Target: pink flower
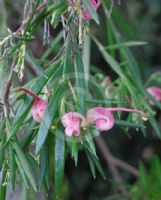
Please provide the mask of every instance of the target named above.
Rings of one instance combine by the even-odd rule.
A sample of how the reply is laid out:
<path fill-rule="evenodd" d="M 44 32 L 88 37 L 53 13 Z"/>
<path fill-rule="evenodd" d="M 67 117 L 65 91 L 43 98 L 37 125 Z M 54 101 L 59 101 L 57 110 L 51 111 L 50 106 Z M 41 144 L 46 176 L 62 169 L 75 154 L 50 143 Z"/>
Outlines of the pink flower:
<path fill-rule="evenodd" d="M 93 108 L 89 110 L 88 109 L 87 116 L 87 123 L 90 124 L 95 124 L 98 129 L 98 130 L 103 131 L 109 130 L 113 128 L 115 120 L 112 112 L 116 111 L 120 111 L 133 112 L 137 113 L 145 117 L 146 114 L 144 112 L 137 110 L 130 109 L 126 108 L 111 108 L 95 107 L 97 108 Z"/>
<path fill-rule="evenodd" d="M 95 108 L 89 109 L 87 113 L 87 123 L 91 124 L 95 124 L 98 129 L 98 130 L 103 131 L 112 129 L 114 125 L 114 117 L 112 113 L 112 112 L 109 111 L 105 108 L 101 107 L 97 107 Z"/>
<path fill-rule="evenodd" d="M 70 113 L 66 113 L 62 118 L 61 121 L 63 125 L 65 128 L 65 133 L 68 137 L 75 136 L 80 136 L 80 132 L 81 120 L 83 121 L 85 120 L 83 116 L 80 114 L 76 112 L 68 112 Z"/>
<path fill-rule="evenodd" d="M 149 87 L 147 90 L 156 100 L 161 102 L 161 89 L 157 87 Z"/>
<path fill-rule="evenodd" d="M 46 109 L 47 105 L 48 105 L 46 101 L 43 99 L 37 96 L 37 95 L 30 91 L 22 87 L 21 87 L 16 90 L 18 91 L 22 91 L 28 94 L 34 98 L 34 103 L 32 107 L 32 114 L 35 121 L 40 123 L 42 119 Z"/>
<path fill-rule="evenodd" d="M 101 4 L 101 0 L 90 0 L 90 3 L 95 11 L 98 9 Z M 86 7 L 83 12 L 83 20 L 86 21 L 92 19 L 92 17 L 90 13 Z"/>

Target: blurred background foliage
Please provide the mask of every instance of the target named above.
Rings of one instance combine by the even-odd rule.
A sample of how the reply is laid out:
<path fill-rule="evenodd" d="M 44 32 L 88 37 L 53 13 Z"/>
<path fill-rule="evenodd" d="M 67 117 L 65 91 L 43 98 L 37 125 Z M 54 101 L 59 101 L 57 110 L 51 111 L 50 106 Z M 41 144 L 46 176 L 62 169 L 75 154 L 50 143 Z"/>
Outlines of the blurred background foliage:
<path fill-rule="evenodd" d="M 73 200 L 77 198 L 81 200 L 112 200 L 116 199 L 139 200 L 161 200 L 161 142 L 154 130 L 147 122 L 146 137 L 140 131 L 135 128 L 128 129 L 117 126 L 111 131 L 102 135 L 113 155 L 118 158 L 136 167 L 139 167 L 139 177 L 137 178 L 122 170 L 120 172 L 124 181 L 124 187 L 129 193 L 125 195 L 118 193 L 117 187 L 116 183 L 102 154 L 98 148 L 98 154 L 108 180 L 104 180 L 98 173 L 96 179 L 92 177 L 88 163 L 84 153 L 80 151 L 77 168 L 70 157 L 66 158 L 65 180 L 63 184 L 62 199 L 68 199 Z M 152 85 L 156 85 L 161 86 L 161 58 L 160 54 L 161 44 L 161 0 L 145 0 L 139 1 L 127 0 L 129 1 L 121 0 L 121 5 L 115 0 L 111 18 L 114 22 L 116 27 L 124 41 L 143 41 L 148 43 L 141 46 L 132 46 L 130 49 L 140 69 L 145 88 Z M 26 1 L 16 0 L 0 0 L 0 36 L 3 37 L 7 34 L 7 27 L 15 32 L 23 20 L 23 8 Z M 91 72 L 100 83 L 107 74 L 115 83 L 113 86 L 120 84 L 119 79 L 114 71 L 109 67 L 103 59 L 94 42 L 93 41 L 91 51 Z M 109 30 L 110 19 L 105 16 L 101 7 L 99 10 L 100 26 L 96 26 L 95 22 L 91 22 L 91 31 L 101 42 L 105 46 L 116 44 L 114 39 Z M 40 32 L 39 29 L 34 35 L 36 39 L 29 47 L 35 57 L 40 65 L 44 65 L 46 58 L 42 59 L 43 54 L 48 48 L 48 46 L 42 46 L 43 26 Z M 20 189 L 19 186 L 14 194 L 8 193 L 8 199 L 45 199 L 42 192 L 37 195 L 31 188 L 29 193 L 23 186 Z M 51 55 L 56 55 L 59 51 L 61 47 L 60 43 L 59 32 L 62 26 L 58 26 L 55 30 L 51 29 L 51 34 L 53 38 L 57 38 Z M 28 56 L 27 61 L 29 68 L 22 83 L 25 83 L 35 75 L 30 67 L 31 61 Z M 156 114 L 155 117 L 161 129 L 161 113 L 159 109 L 155 109 Z M 0 72 L 0 94 L 3 87 L 6 76 Z M 111 54 L 121 61 L 121 57 L 118 52 L 112 48 L 108 50 Z M 15 85 L 20 84 L 15 76 Z"/>

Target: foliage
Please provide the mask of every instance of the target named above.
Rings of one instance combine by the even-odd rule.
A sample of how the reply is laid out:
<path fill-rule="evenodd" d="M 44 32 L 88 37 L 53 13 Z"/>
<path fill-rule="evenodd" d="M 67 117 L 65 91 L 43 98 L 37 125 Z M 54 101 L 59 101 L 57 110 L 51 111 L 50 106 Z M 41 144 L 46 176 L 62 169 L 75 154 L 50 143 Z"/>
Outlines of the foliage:
<path fill-rule="evenodd" d="M 95 179 L 98 171 L 103 178 L 108 180 L 108 174 L 104 172 L 105 167 L 102 167 L 96 148 L 95 137 L 101 135 L 95 126 L 90 126 L 81 129 L 81 137 L 67 137 L 62 124 L 61 119 L 64 114 L 71 111 L 78 112 L 84 116 L 91 107 L 105 106 L 103 107 L 126 107 L 144 111 L 147 114 L 143 117 L 132 113 L 127 115 L 121 114 L 115 114 L 115 124 L 119 126 L 128 134 L 131 128 L 140 129 L 144 136 L 147 136 L 146 126 L 150 124 L 155 132 L 155 137 L 161 138 L 161 131 L 156 120 L 155 115 L 154 104 L 156 109 L 161 109 L 161 104 L 151 95 L 145 90 L 150 86 L 152 82 L 160 83 L 160 73 L 153 73 L 145 83 L 139 61 L 135 57 L 131 47 L 135 47 L 140 46 L 147 45 L 147 41 L 141 41 L 131 38 L 130 33 L 130 27 L 123 19 L 121 11 L 117 7 L 112 9 L 112 14 L 109 19 L 111 2 L 103 0 L 101 9 L 97 12 L 87 0 L 68 1 L 64 0 L 56 1 L 48 1 L 35 0 L 19 4 L 19 6 L 24 7 L 24 13 L 20 12 L 21 22 L 19 28 L 15 31 L 6 28 L 7 24 L 4 25 L 4 31 L 0 43 L 0 57 L 1 67 L 0 76 L 3 77 L 3 91 L 1 91 L 1 111 L 2 115 L 0 125 L 0 168 L 2 171 L 2 176 L 0 188 L 0 199 L 6 199 L 6 191 L 9 186 L 13 192 L 17 184 L 22 184 L 25 189 L 29 189 L 36 193 L 43 190 L 48 199 L 60 199 L 65 198 L 67 191 L 65 191 L 67 178 L 64 178 L 66 160 L 71 156 L 77 167 L 78 161 L 78 155 L 84 152 L 88 161 L 91 173 Z M 160 193 L 157 189 L 160 185 L 160 163 L 159 158 L 154 158 L 151 165 L 150 174 L 147 174 L 143 164 L 140 165 L 140 177 L 134 187 L 129 191 L 129 195 L 135 195 L 135 199 L 144 198 L 155 199 L 160 198 Z M 34 101 L 30 96 L 26 94 L 18 93 L 15 89 L 21 85 L 48 101 L 48 105 L 40 124 L 34 122 L 30 111 Z M 111 77 L 112 81 L 104 86 L 102 82 L 106 74 L 94 63 L 90 60 L 94 60 L 95 56 L 103 60 L 105 66 L 105 70 Z M 82 6 L 87 7 L 94 21 L 83 21 L 82 14 Z M 9 0 L 5 4 L 12 10 L 13 1 Z M 121 191 L 119 184 L 116 179 L 116 186 L 119 192 Z M 103 38 L 99 34 L 99 27 L 101 27 Z M 156 191 L 154 195 L 151 187 L 155 188 L 156 182 Z M 144 123 L 143 120 L 148 120 L 149 122 Z M 142 188 L 140 193 L 138 188 Z M 126 34 L 122 33 L 127 30 Z M 28 195 L 26 192 L 26 200 Z"/>

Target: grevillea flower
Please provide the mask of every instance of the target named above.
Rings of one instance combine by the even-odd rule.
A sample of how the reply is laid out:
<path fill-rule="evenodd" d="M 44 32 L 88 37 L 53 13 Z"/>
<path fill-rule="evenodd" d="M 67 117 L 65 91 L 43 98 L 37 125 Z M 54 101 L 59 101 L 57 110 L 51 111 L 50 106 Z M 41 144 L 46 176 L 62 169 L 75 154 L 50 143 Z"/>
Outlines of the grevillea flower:
<path fill-rule="evenodd" d="M 68 112 L 70 113 L 66 113 L 62 118 L 61 121 L 63 125 L 65 128 L 65 133 L 68 137 L 75 136 L 80 136 L 80 131 L 81 121 L 85 121 L 85 118 L 80 114 L 76 112 Z"/>
<path fill-rule="evenodd" d="M 143 112 L 138 110 L 136 110 L 125 108 L 109 108 L 98 107 L 90 109 L 89 109 L 87 113 L 87 117 L 86 117 L 88 125 L 89 124 L 95 124 L 98 129 L 98 130 L 103 131 L 109 130 L 113 128 L 115 120 L 112 112 L 116 111 L 120 111 L 133 112 L 138 113 L 144 117 L 147 115 Z"/>
<path fill-rule="evenodd" d="M 90 3 L 95 11 L 98 9 L 101 4 L 101 0 L 90 0 Z M 86 21 L 92 19 L 92 17 L 90 13 L 86 7 L 83 12 L 83 20 Z"/>
<path fill-rule="evenodd" d="M 161 102 L 161 89 L 157 87 L 149 87 L 147 90 L 156 100 Z"/>
<path fill-rule="evenodd" d="M 18 91 L 23 91 L 23 92 L 28 94 L 34 98 L 34 103 L 32 107 L 32 114 L 35 121 L 40 123 L 42 118 L 43 118 L 43 116 L 45 112 L 47 105 L 48 105 L 46 101 L 43 99 L 39 97 L 34 93 L 22 87 L 21 87 L 16 90 Z"/>
<path fill-rule="evenodd" d="M 95 108 L 89 109 L 87 113 L 87 123 L 91 124 L 95 124 L 98 129 L 98 130 L 103 131 L 112 129 L 114 125 L 114 117 L 112 113 L 112 112 L 109 111 L 105 108 L 101 107 L 97 107 Z"/>

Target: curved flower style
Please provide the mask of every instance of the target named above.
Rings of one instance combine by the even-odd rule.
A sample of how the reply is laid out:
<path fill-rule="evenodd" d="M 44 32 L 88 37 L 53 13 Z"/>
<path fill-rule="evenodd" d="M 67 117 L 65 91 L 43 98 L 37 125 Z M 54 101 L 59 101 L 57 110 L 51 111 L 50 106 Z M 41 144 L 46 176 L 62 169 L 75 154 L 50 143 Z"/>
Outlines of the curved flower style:
<path fill-rule="evenodd" d="M 40 123 L 42 118 L 43 118 L 43 116 L 45 112 L 46 108 L 48 104 L 45 100 L 37 96 L 37 95 L 30 91 L 22 87 L 21 87 L 16 90 L 18 91 L 23 91 L 23 92 L 28 94 L 33 97 L 35 101 L 34 102 L 33 106 L 32 107 L 32 114 L 35 121 Z"/>
<path fill-rule="evenodd" d="M 98 130 L 102 131 L 106 131 L 112 129 L 114 125 L 115 120 L 112 112 L 116 111 L 120 111 L 133 112 L 138 113 L 144 117 L 147 115 L 143 112 L 138 110 L 136 110 L 125 108 L 111 108 L 95 107 L 97 108 L 93 108 L 89 110 L 88 109 L 87 116 L 87 123 L 91 124 L 95 124 L 98 129 Z"/>
<path fill-rule="evenodd" d="M 147 87 L 147 91 L 158 101 L 161 102 L 161 89 L 157 87 L 150 87 L 148 89 Z"/>
<path fill-rule="evenodd" d="M 68 112 L 70 113 L 66 113 L 62 118 L 61 121 L 63 125 L 65 128 L 65 133 L 68 137 L 75 136 L 80 136 L 80 130 L 81 120 L 84 121 L 85 119 L 82 115 L 76 112 Z"/>
<path fill-rule="evenodd" d="M 101 0 L 90 0 L 90 3 L 95 11 L 98 9 L 101 4 Z M 83 12 L 83 20 L 85 21 L 93 19 L 92 18 L 92 17 L 89 11 L 87 10 L 89 9 L 85 9 Z"/>

